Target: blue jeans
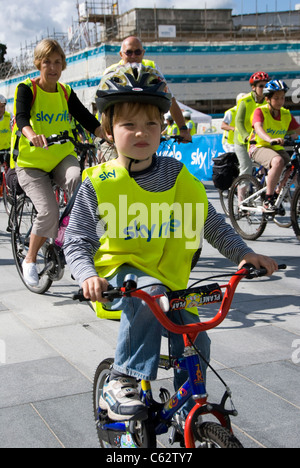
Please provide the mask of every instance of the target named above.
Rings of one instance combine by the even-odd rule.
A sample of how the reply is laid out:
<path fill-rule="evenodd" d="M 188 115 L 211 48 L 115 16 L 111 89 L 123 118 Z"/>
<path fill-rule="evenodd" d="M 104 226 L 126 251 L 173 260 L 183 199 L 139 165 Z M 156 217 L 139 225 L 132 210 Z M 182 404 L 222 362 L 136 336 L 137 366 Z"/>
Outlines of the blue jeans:
<path fill-rule="evenodd" d="M 114 369 L 124 374 L 137 378 L 151 381 L 156 379 L 157 375 L 161 343 L 161 337 L 167 335 L 167 331 L 162 326 L 154 316 L 147 305 L 139 299 L 135 298 L 124 298 L 114 301 L 109 307 L 112 310 L 123 310 L 121 318 L 118 340 L 115 356 Z M 127 265 L 123 265 L 112 278 L 108 278 L 109 283 L 116 287 L 122 286 L 126 274 L 135 274 L 138 278 L 138 287 L 149 286 L 142 289 L 152 295 L 156 295 L 165 292 L 165 287 L 156 279 L 148 276 L 143 272 Z M 210 358 L 210 340 L 206 332 L 201 332 L 194 343 L 208 362 Z M 171 333 L 170 340 L 171 352 L 172 356 L 181 357 L 184 350 L 183 336 Z M 175 370 L 174 383 L 175 391 L 186 381 L 188 376 L 186 371 L 179 370 Z M 182 309 L 181 314 L 184 323 L 199 323 L 199 317 Z M 171 317 L 173 322 L 181 323 L 178 312 Z M 204 375 L 208 366 L 202 361 Z M 156 286 L 151 286 L 154 282 Z"/>

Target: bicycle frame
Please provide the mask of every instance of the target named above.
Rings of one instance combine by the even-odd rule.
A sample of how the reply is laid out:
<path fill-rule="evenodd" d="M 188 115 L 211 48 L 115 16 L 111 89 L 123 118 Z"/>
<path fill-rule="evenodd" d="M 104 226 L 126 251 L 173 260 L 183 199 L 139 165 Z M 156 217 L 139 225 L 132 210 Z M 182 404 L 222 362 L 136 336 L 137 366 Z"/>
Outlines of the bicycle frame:
<path fill-rule="evenodd" d="M 245 199 L 239 204 L 239 210 L 244 211 L 258 213 L 262 214 L 264 211 L 263 206 L 259 206 L 253 207 L 246 205 L 251 201 L 258 198 L 259 199 L 261 195 L 267 191 L 267 187 L 265 186 L 260 190 L 256 192 Z M 293 184 L 297 171 L 296 167 L 292 166 L 291 174 L 289 175 L 288 179 L 285 184 L 281 189 L 279 194 L 274 204 L 275 208 L 279 208 Z"/>
<path fill-rule="evenodd" d="M 141 399 L 149 409 L 149 419 L 154 425 L 156 435 L 166 433 L 170 427 L 172 418 L 192 396 L 196 404 L 187 416 L 184 433 L 185 444 L 186 448 L 195 448 L 195 443 L 193 429 L 193 420 L 195 415 L 210 414 L 214 415 L 222 425 L 231 431 L 230 415 L 236 416 L 237 412 L 233 410 L 225 410 L 225 403 L 231 395 L 227 387 L 220 405 L 208 403 L 203 371 L 199 357 L 192 344 L 199 333 L 217 327 L 226 317 L 230 308 L 237 286 L 242 279 L 249 276 L 249 270 L 246 266 L 232 276 L 228 284 L 219 287 L 225 290 L 219 310 L 213 319 L 202 323 L 179 325 L 174 324 L 165 314 L 161 308 L 158 301 L 164 295 L 151 296 L 142 290 L 129 291 L 125 287 L 120 289 L 122 295 L 139 298 L 146 303 L 162 326 L 170 332 L 183 335 L 185 346 L 185 351 L 183 357 L 177 359 L 161 356 L 159 367 L 181 369 L 188 371 L 189 379 L 164 403 L 157 403 L 153 398 L 150 381 L 141 381 Z M 113 431 L 120 430 L 127 433 L 128 423 L 110 422 L 103 425 L 99 422 L 102 431 Z M 109 292 L 105 295 L 109 296 Z M 99 408 L 99 416 L 101 411 Z"/>

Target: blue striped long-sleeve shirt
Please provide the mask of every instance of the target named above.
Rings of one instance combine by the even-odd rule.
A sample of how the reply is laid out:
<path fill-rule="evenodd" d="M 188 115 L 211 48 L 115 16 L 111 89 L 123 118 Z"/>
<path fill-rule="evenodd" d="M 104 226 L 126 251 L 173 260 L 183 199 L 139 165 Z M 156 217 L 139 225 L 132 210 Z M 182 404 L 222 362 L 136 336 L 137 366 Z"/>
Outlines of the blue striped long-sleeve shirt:
<path fill-rule="evenodd" d="M 73 276 L 80 285 L 87 279 L 97 274 L 94 264 L 94 257 L 100 246 L 100 239 L 104 232 L 104 228 L 99 217 L 97 196 L 91 181 L 87 178 L 83 183 L 77 196 L 65 237 L 64 250 L 67 262 Z M 208 215 L 204 229 L 204 238 L 223 255 L 234 263 L 239 264 L 246 254 L 253 252 L 235 232 L 230 225 L 226 223 L 222 215 L 217 213 L 213 206 L 209 202 Z M 183 164 L 174 159 L 154 156 L 151 167 L 145 171 L 133 173 L 134 180 L 145 190 L 156 192 L 169 190 L 173 186 Z"/>

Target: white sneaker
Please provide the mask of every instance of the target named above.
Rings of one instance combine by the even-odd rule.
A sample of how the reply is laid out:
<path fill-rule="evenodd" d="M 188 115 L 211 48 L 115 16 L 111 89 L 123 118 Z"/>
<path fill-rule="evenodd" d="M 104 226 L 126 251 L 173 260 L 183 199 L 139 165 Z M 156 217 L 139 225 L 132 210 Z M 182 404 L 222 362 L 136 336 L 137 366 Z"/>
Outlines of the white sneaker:
<path fill-rule="evenodd" d="M 106 380 L 102 390 L 102 394 L 100 398 L 100 408 L 107 411 L 110 419 L 119 421 L 136 420 L 145 420 L 148 414 L 146 406 L 141 401 L 139 397 L 138 385 L 137 384 L 136 379 L 129 377 L 119 377 L 110 381 Z"/>
<path fill-rule="evenodd" d="M 35 287 L 39 285 L 39 278 L 37 268 L 35 263 L 27 263 L 24 259 L 22 266 L 23 272 L 23 276 L 26 283 L 28 285 L 32 287 Z"/>

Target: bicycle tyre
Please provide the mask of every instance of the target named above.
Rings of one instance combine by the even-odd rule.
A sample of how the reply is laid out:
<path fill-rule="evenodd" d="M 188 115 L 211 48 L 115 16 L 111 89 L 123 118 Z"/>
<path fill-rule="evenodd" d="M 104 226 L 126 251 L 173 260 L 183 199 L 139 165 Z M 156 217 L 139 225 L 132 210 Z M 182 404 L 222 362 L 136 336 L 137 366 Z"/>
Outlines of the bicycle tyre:
<path fill-rule="evenodd" d="M 42 295 L 48 291 L 52 284 L 52 281 L 48 275 L 44 275 L 43 279 L 37 287 L 30 287 L 25 281 L 23 274 L 22 263 L 26 256 L 28 245 L 29 247 L 29 239 L 26 234 L 28 231 L 32 223 L 32 218 L 34 215 L 34 209 L 31 201 L 27 198 L 21 198 L 18 202 L 16 209 L 17 209 L 17 218 L 15 215 L 15 206 L 12 207 L 11 220 L 12 220 L 11 231 L 11 242 L 13 255 L 17 270 L 18 273 L 22 281 L 28 290 L 34 293 Z M 45 260 L 42 246 L 38 255 L 41 259 L 43 265 Z M 15 220 L 17 220 L 18 230 L 16 227 Z"/>
<path fill-rule="evenodd" d="M 5 184 L 3 184 L 3 201 L 5 210 L 8 216 L 10 215 L 10 213 L 12 206 L 13 200 L 12 202 L 12 197 L 9 195 L 8 190 Z"/>
<path fill-rule="evenodd" d="M 291 207 L 291 217 L 293 229 L 298 240 L 300 240 L 300 187 L 299 185 L 295 191 Z"/>
<path fill-rule="evenodd" d="M 252 211 L 246 212 L 238 209 L 239 202 L 238 200 L 241 195 L 246 197 L 251 196 L 263 188 L 260 183 L 255 177 L 248 175 L 242 175 L 237 178 L 231 187 L 229 197 L 229 215 L 232 225 L 236 231 L 243 238 L 247 240 L 257 240 L 264 232 L 267 225 L 267 220 L 263 213 L 259 214 Z M 257 199 L 252 198 L 251 202 L 249 202 L 249 208 L 253 208 L 261 206 L 263 201 L 262 199 L 262 195 L 258 195 Z M 249 230 L 245 231 L 247 227 Z"/>
<path fill-rule="evenodd" d="M 225 191 L 219 190 L 219 195 L 221 206 L 226 216 L 229 216 L 229 207 L 228 209 L 229 198 L 230 188 L 227 190 L 223 190 Z"/>
<path fill-rule="evenodd" d="M 108 441 L 104 439 L 101 429 L 99 427 L 99 402 L 105 380 L 110 373 L 114 360 L 111 358 L 107 358 L 99 364 L 95 373 L 93 384 L 93 408 L 96 425 L 97 433 L 101 449 L 102 448 L 118 448 L 117 446 L 111 445 Z M 156 434 L 152 423 L 147 420 L 145 421 L 134 421 L 130 423 L 134 429 L 132 437 L 136 448 L 156 448 Z M 121 437 L 116 433 L 113 440 L 120 443 Z M 107 440 L 109 437 L 107 433 Z"/>
<path fill-rule="evenodd" d="M 282 203 L 280 209 L 284 212 L 280 213 L 280 212 L 276 214 L 274 218 L 274 222 L 277 226 L 282 228 L 289 229 L 292 225 L 291 214 L 292 206 L 293 194 L 291 189 L 290 189 Z"/>
<path fill-rule="evenodd" d="M 195 435 L 197 439 L 201 444 L 201 448 L 243 448 L 243 446 L 240 442 L 228 429 L 224 427 L 219 424 L 212 422 L 203 422 L 199 427 Z"/>

